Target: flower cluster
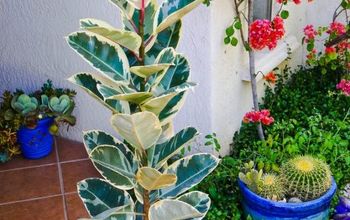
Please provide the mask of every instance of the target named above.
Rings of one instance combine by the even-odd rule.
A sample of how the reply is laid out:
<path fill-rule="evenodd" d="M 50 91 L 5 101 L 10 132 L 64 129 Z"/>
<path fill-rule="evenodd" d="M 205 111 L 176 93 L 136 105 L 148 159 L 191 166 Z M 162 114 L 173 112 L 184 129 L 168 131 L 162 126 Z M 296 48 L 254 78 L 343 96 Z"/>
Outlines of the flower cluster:
<path fill-rule="evenodd" d="M 335 22 L 331 23 L 327 31 L 328 35 L 329 34 L 341 35 L 346 33 L 346 28 L 344 24 L 338 22 Z"/>
<path fill-rule="evenodd" d="M 315 30 L 313 25 L 308 25 L 304 28 L 305 40 L 307 42 L 314 39 L 317 34 L 317 31 Z"/>
<path fill-rule="evenodd" d="M 340 83 L 337 84 L 337 89 L 341 90 L 342 91 L 344 95 L 349 96 L 350 96 L 350 80 L 348 80 L 342 79 Z"/>
<path fill-rule="evenodd" d="M 287 4 L 288 0 L 276 0 L 277 3 L 282 4 Z M 300 4 L 301 2 L 301 0 L 294 0 L 292 1 L 296 4 Z M 308 2 L 312 2 L 314 0 L 308 0 Z"/>
<path fill-rule="evenodd" d="M 277 78 L 274 72 L 270 72 L 264 76 L 264 79 L 268 82 L 274 84 L 276 82 Z"/>
<path fill-rule="evenodd" d="M 249 41 L 251 48 L 255 49 L 256 50 L 261 50 L 267 47 L 271 50 L 275 48 L 277 45 L 278 40 L 279 40 L 284 36 L 285 32 L 283 19 L 279 16 L 277 16 L 272 20 L 274 21 L 270 21 L 265 19 L 258 19 L 256 20 L 250 25 L 249 30 Z"/>
<path fill-rule="evenodd" d="M 243 119 L 243 122 L 246 123 L 260 123 L 260 122 L 265 125 L 270 125 L 274 122 L 274 118 L 270 116 L 270 111 L 265 109 L 264 110 L 258 111 L 253 111 L 246 113 Z"/>

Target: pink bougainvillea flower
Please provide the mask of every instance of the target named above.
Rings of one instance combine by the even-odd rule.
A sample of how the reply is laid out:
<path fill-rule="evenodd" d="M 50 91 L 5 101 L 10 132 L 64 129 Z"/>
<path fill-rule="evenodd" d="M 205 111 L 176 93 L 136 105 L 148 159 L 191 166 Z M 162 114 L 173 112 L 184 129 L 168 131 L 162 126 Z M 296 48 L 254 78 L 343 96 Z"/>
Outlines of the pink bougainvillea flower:
<path fill-rule="evenodd" d="M 270 116 L 270 111 L 265 109 L 264 110 L 258 111 L 253 111 L 246 113 L 243 119 L 243 122 L 246 123 L 261 123 L 265 125 L 270 125 L 274 122 L 274 118 Z"/>
<path fill-rule="evenodd" d="M 277 78 L 274 72 L 270 72 L 264 76 L 264 79 L 268 82 L 274 84 L 276 82 Z"/>
<path fill-rule="evenodd" d="M 343 79 L 337 84 L 336 88 L 342 91 L 343 94 L 347 96 L 350 96 L 350 80 L 347 80 Z"/>
<path fill-rule="evenodd" d="M 288 2 L 288 0 L 276 0 L 277 3 L 282 4 L 283 3 L 284 4 Z M 292 1 L 296 4 L 300 4 L 301 2 L 301 0 L 294 0 Z M 314 0 L 308 0 L 308 2 L 312 2 Z"/>
<path fill-rule="evenodd" d="M 251 48 L 252 48 L 256 50 L 261 50 L 267 47 L 271 50 L 275 48 L 277 45 L 278 40 L 279 40 L 284 36 L 285 32 L 283 19 L 281 17 L 277 16 L 271 21 L 264 19 L 258 19 L 256 20 L 250 25 L 249 30 L 249 41 Z"/>
<path fill-rule="evenodd" d="M 315 30 L 313 25 L 308 25 L 304 28 L 304 32 L 306 39 L 307 40 L 314 39 L 317 34 L 317 31 Z"/>
<path fill-rule="evenodd" d="M 341 35 L 346 33 L 346 26 L 343 24 L 339 22 L 334 22 L 332 23 L 331 23 L 328 30 L 327 31 L 328 35 L 329 34 L 335 33 L 337 35 Z"/>

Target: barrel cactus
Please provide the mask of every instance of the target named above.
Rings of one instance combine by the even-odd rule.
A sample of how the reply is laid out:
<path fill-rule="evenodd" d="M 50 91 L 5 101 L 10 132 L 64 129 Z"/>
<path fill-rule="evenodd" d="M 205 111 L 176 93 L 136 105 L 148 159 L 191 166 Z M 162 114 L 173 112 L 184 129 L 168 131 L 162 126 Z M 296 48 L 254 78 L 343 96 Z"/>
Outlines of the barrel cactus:
<path fill-rule="evenodd" d="M 194 87 L 195 83 L 189 82 L 190 70 L 187 59 L 175 50 L 179 42 L 182 25 L 181 18 L 203 2 L 200 0 L 166 0 L 159 6 L 157 0 L 110 0 L 110 2 L 119 8 L 124 29 L 118 29 L 103 21 L 90 18 L 80 20 L 81 30 L 71 34 L 66 38 L 69 45 L 100 73 L 99 74 L 82 72 L 72 76 L 69 80 L 80 87 L 112 111 L 111 124 L 123 140 L 123 142 L 102 131 L 92 130 L 84 133 L 84 144 L 91 160 L 103 178 L 89 178 L 78 183 L 78 192 L 92 219 L 143 219 L 147 220 L 182 219 L 203 219 L 210 206 L 210 199 L 207 194 L 197 191 L 185 192 L 197 184 L 218 166 L 219 159 L 208 153 L 189 155 L 172 163 L 168 160 L 176 155 L 198 135 L 197 129 L 191 127 L 185 128 L 174 135 L 172 121 L 184 102 L 186 91 Z"/>
<path fill-rule="evenodd" d="M 31 112 L 35 111 L 38 107 L 38 101 L 35 97 L 31 97 L 25 94 L 22 94 L 18 96 L 14 96 L 11 103 L 12 108 L 23 115 L 26 115 Z"/>
<path fill-rule="evenodd" d="M 330 187 L 332 182 L 331 172 L 328 165 L 322 161 L 311 156 L 300 156 L 290 160 L 282 166 L 281 173 L 282 177 L 285 181 L 288 193 L 290 196 L 299 198 L 304 201 L 312 200 L 318 198 L 324 194 Z"/>
<path fill-rule="evenodd" d="M 284 199 L 285 197 L 285 189 L 284 184 L 281 178 L 278 176 L 274 174 L 263 174 L 261 184 L 259 188 L 258 194 L 263 197 L 274 201 L 279 201 Z"/>

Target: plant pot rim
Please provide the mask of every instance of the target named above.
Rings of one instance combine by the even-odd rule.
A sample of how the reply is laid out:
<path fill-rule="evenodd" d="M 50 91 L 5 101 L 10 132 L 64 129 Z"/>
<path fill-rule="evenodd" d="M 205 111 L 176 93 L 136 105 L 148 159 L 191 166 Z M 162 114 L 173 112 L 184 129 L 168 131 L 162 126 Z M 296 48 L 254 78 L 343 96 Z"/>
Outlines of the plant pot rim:
<path fill-rule="evenodd" d="M 263 208 L 272 209 L 270 208 L 279 209 L 287 209 L 295 211 L 304 212 L 307 210 L 319 209 L 319 207 L 323 206 L 325 206 L 321 204 L 329 203 L 332 199 L 337 189 L 336 181 L 335 183 L 333 176 L 332 178 L 332 182 L 331 186 L 327 192 L 325 194 L 318 198 L 310 201 L 298 203 L 277 202 L 264 198 L 253 192 L 239 179 L 238 178 L 239 187 L 244 197 L 244 200 L 258 200 L 259 202 L 255 205 L 260 207 Z"/>

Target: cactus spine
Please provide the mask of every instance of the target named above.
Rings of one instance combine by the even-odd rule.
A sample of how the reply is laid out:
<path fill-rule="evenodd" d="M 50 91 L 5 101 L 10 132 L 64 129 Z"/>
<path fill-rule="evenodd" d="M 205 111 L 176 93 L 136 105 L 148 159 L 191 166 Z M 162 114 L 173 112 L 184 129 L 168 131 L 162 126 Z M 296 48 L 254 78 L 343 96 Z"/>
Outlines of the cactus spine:
<path fill-rule="evenodd" d="M 290 160 L 282 166 L 281 172 L 281 176 L 285 181 L 286 188 L 288 192 L 289 196 L 300 198 L 304 201 L 312 200 L 320 197 L 330 188 L 332 179 L 330 170 L 327 164 L 320 160 L 309 156 L 300 156 Z"/>

